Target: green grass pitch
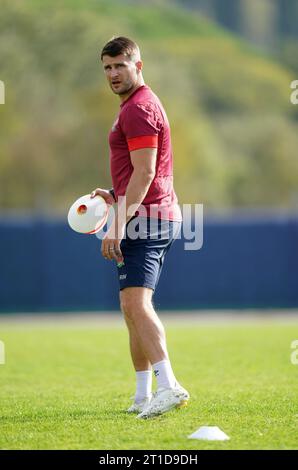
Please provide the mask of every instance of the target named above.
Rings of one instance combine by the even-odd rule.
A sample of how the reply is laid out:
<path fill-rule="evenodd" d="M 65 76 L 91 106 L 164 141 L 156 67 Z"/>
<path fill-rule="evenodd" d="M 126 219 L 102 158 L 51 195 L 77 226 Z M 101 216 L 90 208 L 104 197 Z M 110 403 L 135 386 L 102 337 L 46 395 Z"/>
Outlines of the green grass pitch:
<path fill-rule="evenodd" d="M 176 377 L 191 394 L 189 406 L 143 422 L 124 412 L 131 403 L 130 396 L 134 394 L 135 377 L 130 360 L 127 332 L 123 323 L 112 326 L 97 323 L 93 325 L 49 324 L 0 324 L 0 339 L 5 343 L 6 363 L 0 366 L 0 384 L 1 422 L 0 449 L 187 449 L 298 449 L 298 396 L 297 392 L 298 366 L 291 363 L 291 342 L 298 338 L 297 323 L 263 322 L 205 324 L 188 322 L 166 325 L 168 346 Z M 217 425 L 232 439 L 224 442 L 210 442 L 186 439 L 202 425 Z"/>

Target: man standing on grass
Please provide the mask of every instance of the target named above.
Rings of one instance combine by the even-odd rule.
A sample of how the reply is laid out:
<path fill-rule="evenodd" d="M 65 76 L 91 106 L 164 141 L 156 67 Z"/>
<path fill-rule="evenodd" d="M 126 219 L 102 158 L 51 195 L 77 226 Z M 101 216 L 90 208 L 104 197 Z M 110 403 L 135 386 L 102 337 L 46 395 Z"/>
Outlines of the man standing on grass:
<path fill-rule="evenodd" d="M 186 404 L 189 398 L 188 392 L 177 382 L 169 359 L 164 328 L 154 309 L 152 302 L 153 293 L 157 285 L 166 254 L 180 230 L 182 218 L 173 187 L 173 166 L 170 129 L 166 114 L 159 99 L 144 82 L 142 74 L 142 63 L 138 45 L 126 37 L 117 37 L 109 41 L 102 50 L 101 59 L 106 77 L 113 92 L 119 96 L 121 102 L 119 114 L 109 134 L 110 154 L 110 164 L 113 186 L 113 190 L 95 189 L 90 196 L 100 195 L 111 205 L 117 202 L 117 210 L 113 221 L 102 242 L 102 255 L 108 260 L 116 260 L 120 287 L 120 304 L 129 332 L 131 356 L 136 373 L 136 392 L 133 405 L 126 411 L 130 413 L 138 413 L 138 418 L 150 418 Z M 152 367 L 157 380 L 157 391 L 152 395 L 151 391 L 152 381 Z M 138 236 L 133 232 L 138 227 Z"/>

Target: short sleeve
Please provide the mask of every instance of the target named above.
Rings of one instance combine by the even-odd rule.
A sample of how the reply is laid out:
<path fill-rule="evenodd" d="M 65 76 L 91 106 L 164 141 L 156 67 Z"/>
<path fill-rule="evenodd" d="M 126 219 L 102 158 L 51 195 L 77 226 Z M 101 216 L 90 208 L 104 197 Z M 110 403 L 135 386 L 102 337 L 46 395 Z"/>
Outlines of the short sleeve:
<path fill-rule="evenodd" d="M 134 104 L 127 107 L 124 111 L 121 117 L 120 125 L 128 143 L 129 151 L 136 150 L 142 148 L 157 148 L 158 144 L 158 137 L 161 127 L 159 117 L 151 104 Z"/>

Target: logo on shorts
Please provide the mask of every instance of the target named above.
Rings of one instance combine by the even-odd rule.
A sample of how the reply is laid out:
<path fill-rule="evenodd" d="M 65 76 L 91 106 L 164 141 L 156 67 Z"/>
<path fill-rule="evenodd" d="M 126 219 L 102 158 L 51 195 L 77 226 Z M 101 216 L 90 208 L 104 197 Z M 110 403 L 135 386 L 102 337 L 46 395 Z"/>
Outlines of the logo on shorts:
<path fill-rule="evenodd" d="M 126 279 L 127 275 L 128 274 L 121 274 L 119 277 L 120 280 Z"/>
<path fill-rule="evenodd" d="M 158 370 L 154 370 L 154 373 L 155 377 L 159 375 L 159 371 Z"/>

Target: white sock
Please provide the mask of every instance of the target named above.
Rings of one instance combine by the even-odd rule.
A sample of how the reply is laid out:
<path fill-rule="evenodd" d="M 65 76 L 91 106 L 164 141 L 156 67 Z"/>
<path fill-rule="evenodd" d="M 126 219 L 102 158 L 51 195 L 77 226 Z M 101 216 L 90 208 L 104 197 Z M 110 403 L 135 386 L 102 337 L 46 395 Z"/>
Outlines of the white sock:
<path fill-rule="evenodd" d="M 136 386 L 135 403 L 139 403 L 147 397 L 150 396 L 152 388 L 152 372 L 151 370 L 148 370 L 144 371 L 136 371 Z"/>
<path fill-rule="evenodd" d="M 158 388 L 174 388 L 177 382 L 172 369 L 171 364 L 169 360 L 164 360 L 159 362 L 152 365 L 154 373 L 155 376 L 157 380 L 157 384 Z"/>

